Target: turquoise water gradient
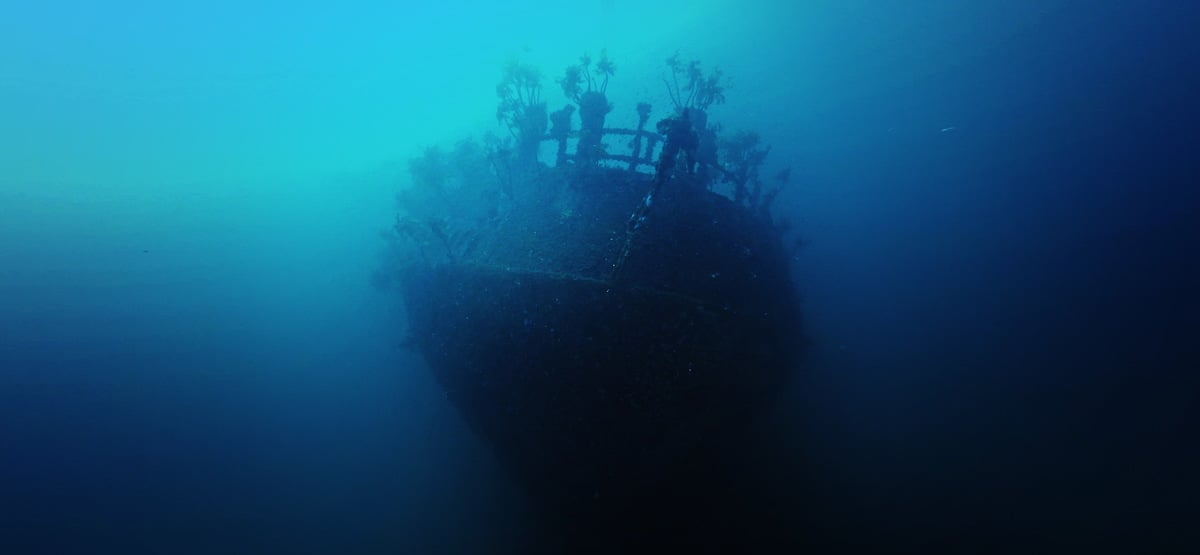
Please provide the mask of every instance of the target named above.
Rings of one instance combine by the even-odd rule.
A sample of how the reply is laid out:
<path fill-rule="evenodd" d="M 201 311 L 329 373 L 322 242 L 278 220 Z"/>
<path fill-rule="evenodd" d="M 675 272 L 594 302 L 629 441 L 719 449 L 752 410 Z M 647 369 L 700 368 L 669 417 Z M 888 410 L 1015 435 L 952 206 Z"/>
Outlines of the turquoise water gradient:
<path fill-rule="evenodd" d="M 636 102 L 649 101 L 662 116 L 670 103 L 661 81 L 664 60 L 676 51 L 726 71 L 728 101 L 710 111 L 725 131 L 756 130 L 772 148 L 765 172 L 792 167 L 792 181 L 774 207 L 808 243 L 793 260 L 811 351 L 777 412 L 779 444 L 771 456 L 746 456 L 747 469 L 809 552 L 988 552 L 1200 552 L 1191 510 L 1199 494 L 1193 422 L 1199 421 L 1200 207 L 1196 65 L 1200 9 L 1187 0 L 665 0 L 384 2 L 7 0 L 0 3 L 0 553 L 519 553 L 543 531 L 524 497 L 470 432 L 404 340 L 405 326 L 396 295 L 370 286 L 400 189 L 408 185 L 407 161 L 426 147 L 497 131 L 495 88 L 505 62 L 514 57 L 541 67 L 550 109 L 566 103 L 553 79 L 583 53 L 606 49 L 618 68 L 608 89 L 611 125 L 632 126 Z"/>
<path fill-rule="evenodd" d="M 490 119 L 494 106 L 494 86 L 501 64 L 514 54 L 540 66 L 552 77 L 581 53 L 606 47 L 618 65 L 613 97 L 666 101 L 657 81 L 662 60 L 676 49 L 726 69 L 735 87 L 729 99 L 741 111 L 768 100 L 820 105 L 894 77 L 920 76 L 1036 22 L 1052 3 L 1006 8 L 1007 3 L 918 2 L 899 7 L 870 2 L 599 1 L 595 2 L 231 2 L 65 2 L 9 2 L 0 21 L 0 113 L 0 184 L 144 187 L 301 177 L 370 169 L 406 157 L 415 146 L 449 139 Z M 546 98 L 559 102 L 551 82 Z"/>
<path fill-rule="evenodd" d="M 10 3 L 0 26 L 0 108 L 4 123 L 0 179 L 5 183 L 107 185 L 151 187 L 337 173 L 370 168 L 406 157 L 415 146 L 451 138 L 464 129 L 488 122 L 494 109 L 494 87 L 502 63 L 518 54 L 557 73 L 581 53 L 607 47 L 631 79 L 638 64 L 658 63 L 686 30 L 713 26 L 732 3 L 701 3 L 698 8 L 681 11 L 682 2 L 666 2 L 650 8 L 634 2 L 600 2 L 570 6 L 556 3 L 408 2 L 50 2 Z"/>

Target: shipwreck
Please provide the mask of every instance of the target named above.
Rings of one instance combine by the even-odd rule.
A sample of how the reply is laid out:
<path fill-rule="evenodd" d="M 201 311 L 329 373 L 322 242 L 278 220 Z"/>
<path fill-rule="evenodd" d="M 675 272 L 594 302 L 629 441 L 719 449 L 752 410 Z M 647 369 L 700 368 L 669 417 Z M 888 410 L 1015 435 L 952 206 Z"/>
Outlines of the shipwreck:
<path fill-rule="evenodd" d="M 789 178 L 786 171 L 767 178 L 759 175 L 767 152 L 753 133 L 724 134 L 706 115 L 710 106 L 725 101 L 719 72 L 701 73 L 699 63 L 668 59 L 665 82 L 674 107 L 651 126 L 652 106 L 639 103 L 628 128 L 610 126 L 607 85 L 616 68 L 604 55 L 569 66 L 558 83 L 571 103 L 548 114 L 539 72 L 518 62 L 509 65 L 500 84 L 498 118 L 512 134 L 505 140 L 464 141 L 449 151 L 431 149 L 411 162 L 413 185 L 401 197 L 401 211 L 390 239 L 396 251 L 384 276 L 401 291 L 408 314 L 409 344 L 422 354 L 449 399 L 536 504 L 566 535 L 592 546 L 599 537 L 616 546 L 689 534 L 722 520 L 715 487 L 743 431 L 774 399 L 802 352 L 801 316 L 789 273 L 792 250 L 785 228 L 770 216 L 770 203 Z"/>

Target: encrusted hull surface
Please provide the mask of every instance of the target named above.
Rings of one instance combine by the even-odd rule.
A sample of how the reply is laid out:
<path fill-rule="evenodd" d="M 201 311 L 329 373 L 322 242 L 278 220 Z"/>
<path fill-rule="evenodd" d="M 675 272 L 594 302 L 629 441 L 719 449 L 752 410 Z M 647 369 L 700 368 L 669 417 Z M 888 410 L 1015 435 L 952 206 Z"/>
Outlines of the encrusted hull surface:
<path fill-rule="evenodd" d="M 663 196 L 630 241 L 625 225 L 647 188 L 646 180 L 615 171 L 592 176 L 577 193 L 592 202 L 574 206 L 572 219 L 536 210 L 511 215 L 462 259 L 409 272 L 403 283 L 413 339 L 449 397 L 478 435 L 491 444 L 499 460 L 530 493 L 533 500 L 569 528 L 615 531 L 641 514 L 680 514 L 712 478 L 720 457 L 755 411 L 769 404 L 788 374 L 799 351 L 799 319 L 779 238 L 770 225 L 720 196 L 704 191 L 677 191 Z M 628 254 L 616 281 L 611 270 L 628 244 Z"/>

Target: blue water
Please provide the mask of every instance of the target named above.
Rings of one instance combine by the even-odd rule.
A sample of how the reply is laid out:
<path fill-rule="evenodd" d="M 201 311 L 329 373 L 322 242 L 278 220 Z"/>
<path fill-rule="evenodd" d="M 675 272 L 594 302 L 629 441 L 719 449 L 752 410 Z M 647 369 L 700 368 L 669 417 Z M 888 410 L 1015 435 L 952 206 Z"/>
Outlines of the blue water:
<path fill-rule="evenodd" d="M 791 166 L 793 179 L 774 207 L 809 242 L 793 263 L 812 349 L 779 411 L 777 455 L 758 468 L 783 520 L 800 529 L 817 552 L 1196 552 L 1200 539 L 1194 525 L 1200 386 L 1200 216 L 1196 10 L 1184 2 L 739 2 L 451 3 L 439 8 L 372 3 L 46 2 L 7 5 L 0 23 L 0 553 L 517 553 L 541 532 L 528 500 L 468 429 L 404 339 L 400 299 L 370 286 L 410 156 L 468 134 L 495 130 L 495 85 L 505 60 L 517 56 L 555 76 L 581 53 L 605 47 L 619 68 L 608 90 L 615 117 L 628 119 L 637 101 L 666 105 L 661 62 L 677 50 L 724 70 L 732 86 L 710 116 L 728 129 L 755 129 L 772 148 L 768 168 Z"/>

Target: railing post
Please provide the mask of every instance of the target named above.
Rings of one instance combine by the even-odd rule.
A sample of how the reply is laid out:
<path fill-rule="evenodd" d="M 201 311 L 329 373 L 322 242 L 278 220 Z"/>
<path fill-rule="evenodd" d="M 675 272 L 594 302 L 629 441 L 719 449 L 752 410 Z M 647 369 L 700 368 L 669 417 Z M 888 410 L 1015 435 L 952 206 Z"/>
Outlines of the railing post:
<path fill-rule="evenodd" d="M 570 103 L 561 109 L 550 114 L 551 126 L 549 136 L 557 142 L 556 160 L 554 165 L 561 166 L 567 161 L 567 141 L 569 137 L 571 129 L 571 118 L 575 108 Z"/>
<path fill-rule="evenodd" d="M 576 153 L 577 164 L 584 166 L 594 165 L 603 155 L 603 145 L 602 141 L 604 120 L 611 107 L 603 93 L 590 91 L 583 94 L 579 100 L 581 124 L 580 137 Z"/>
<path fill-rule="evenodd" d="M 517 140 L 517 160 L 523 171 L 537 166 L 537 155 L 540 142 L 546 131 L 547 124 L 546 103 L 535 104 L 524 108 L 518 121 L 519 126 Z"/>
<path fill-rule="evenodd" d="M 650 117 L 651 105 L 645 102 L 641 102 L 637 106 L 638 120 L 637 133 L 634 137 L 632 144 L 632 159 L 629 164 L 629 171 L 636 171 L 639 162 L 642 136 L 645 125 Z"/>

